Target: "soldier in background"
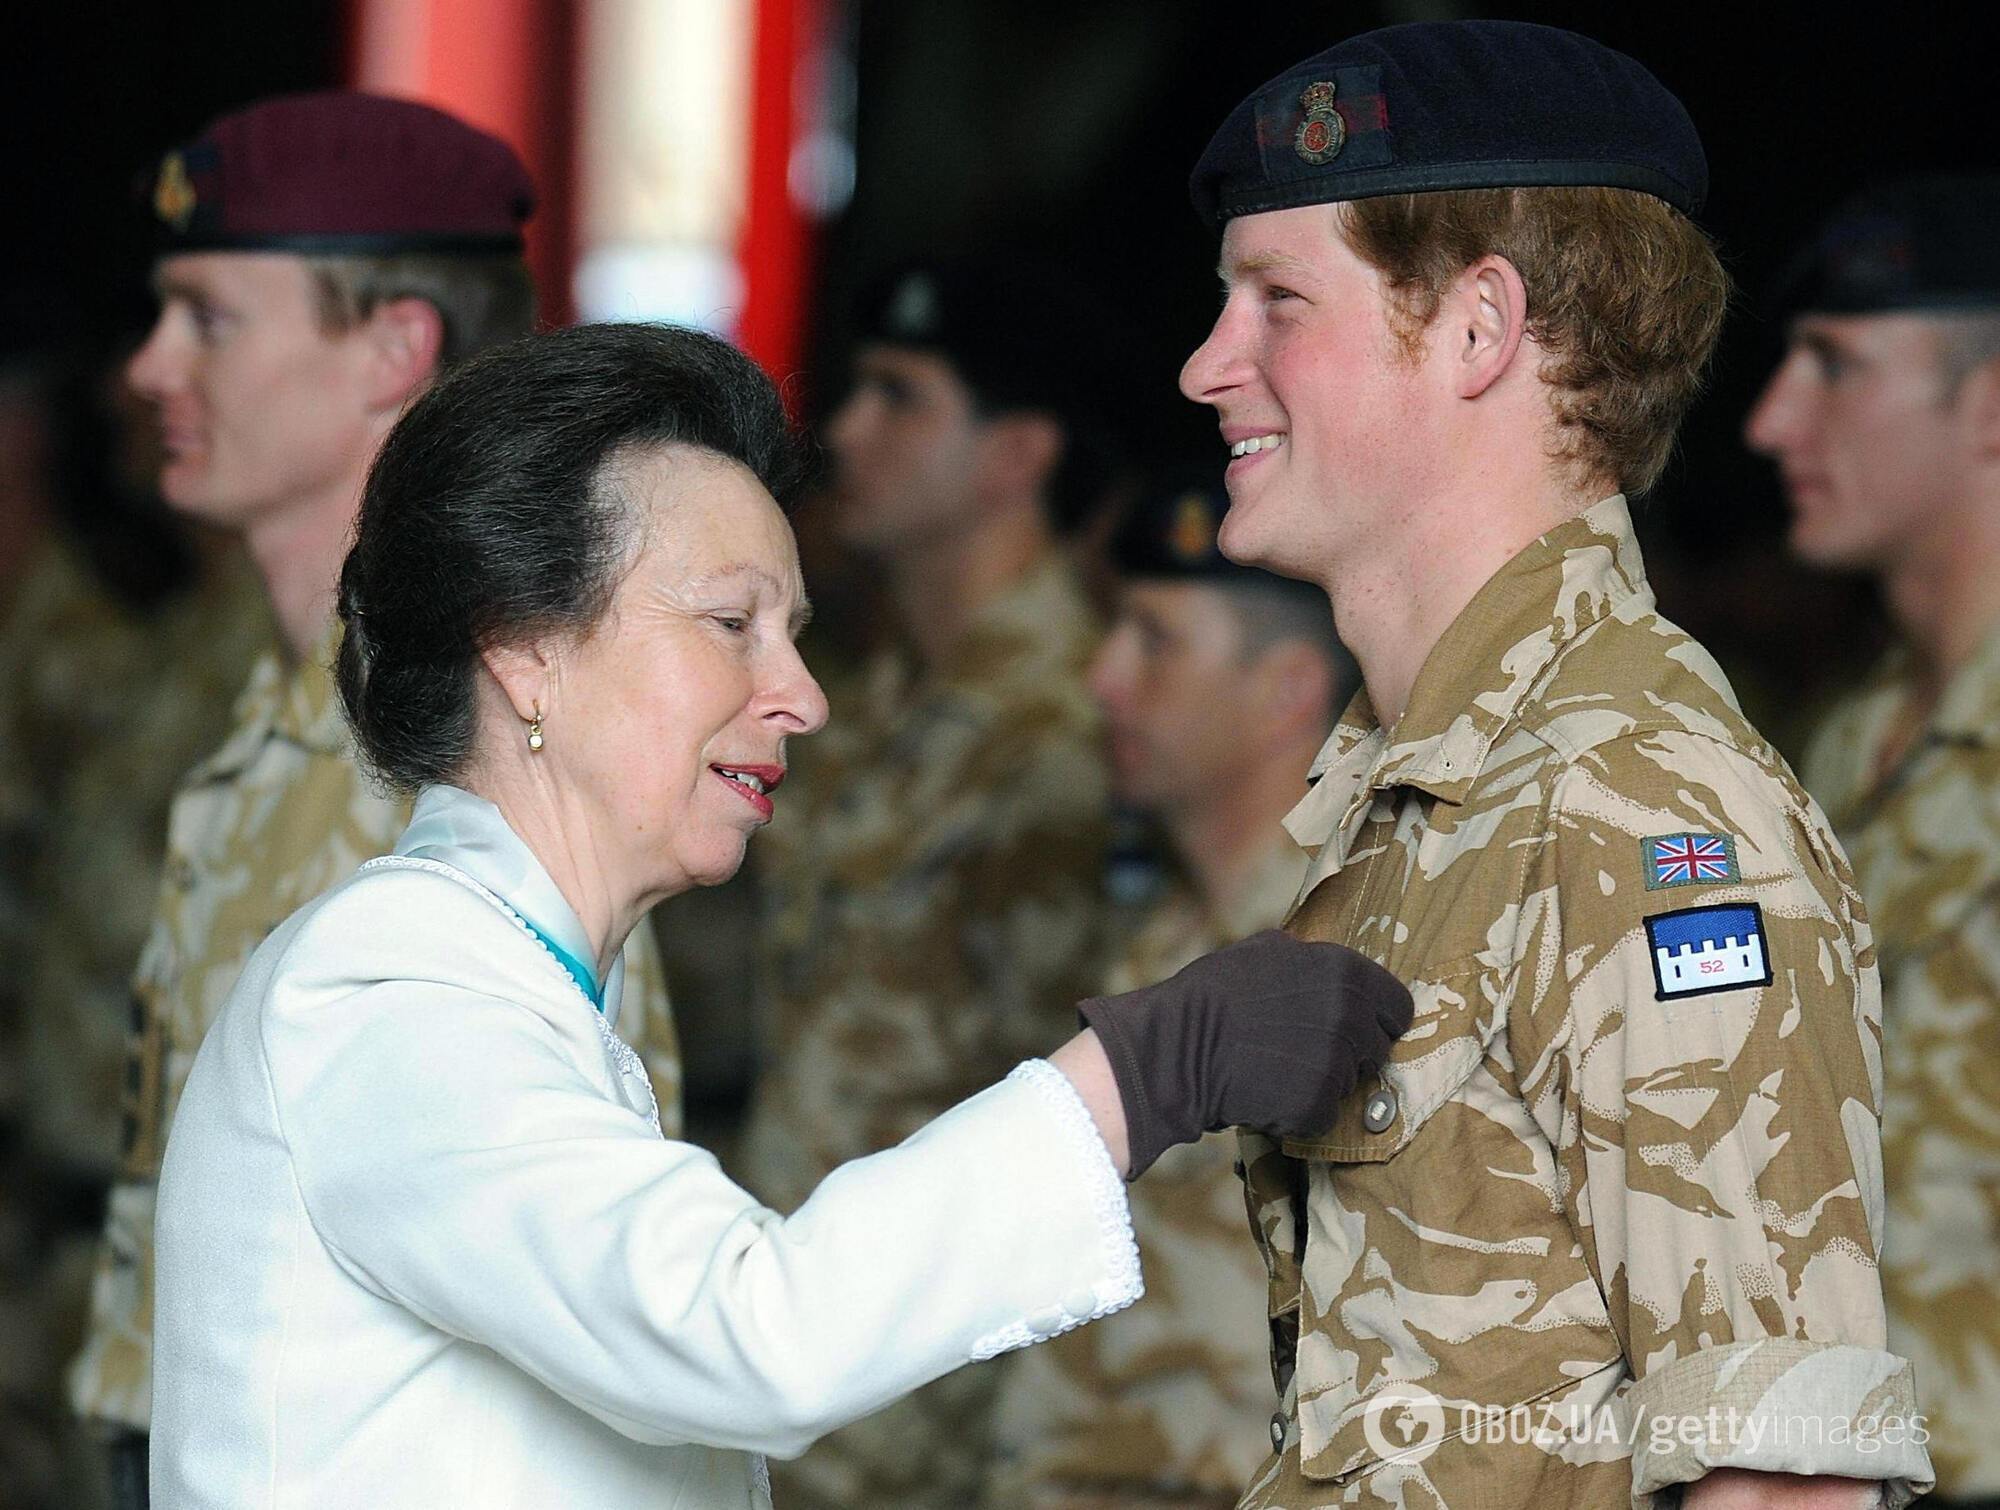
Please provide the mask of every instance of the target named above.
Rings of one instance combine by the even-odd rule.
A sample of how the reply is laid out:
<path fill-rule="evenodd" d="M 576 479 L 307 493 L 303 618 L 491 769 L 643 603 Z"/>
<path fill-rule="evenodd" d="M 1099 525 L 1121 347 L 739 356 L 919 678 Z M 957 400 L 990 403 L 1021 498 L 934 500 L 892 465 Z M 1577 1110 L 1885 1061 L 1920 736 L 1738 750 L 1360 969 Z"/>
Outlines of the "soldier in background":
<path fill-rule="evenodd" d="M 1224 307 L 1182 374 L 1183 392 L 1217 410 L 1231 506 L 1219 538 L 1229 557 L 1321 584 L 1365 678 L 1285 824 L 1311 858 L 1291 932 L 1362 948 L 1413 989 L 1414 1025 L 1318 1138 L 1242 1140 L 1284 1394 L 1245 1510 L 1444 1506 L 1900 1507 L 1930 1485 L 1909 1363 L 1887 1349 L 1880 1280 L 1879 989 L 1865 911 L 1823 816 L 1740 712 L 1714 660 L 1656 610 L 1626 503 L 1660 475 L 1722 323 L 1728 280 L 1699 228 L 1707 162 L 1686 111 L 1640 64 L 1572 32 L 1506 21 L 1448 21 L 1371 31 L 1285 70 L 1237 106 L 1193 173 L 1194 202 L 1220 234 Z"/>
<path fill-rule="evenodd" d="M 1791 549 L 1810 565 L 1876 575 L 1900 641 L 1874 675 L 1831 714 L 1809 747 L 1802 774 L 1850 852 L 1880 947 L 1884 1000 L 1884 1171 L 1889 1217 L 1882 1261 L 1892 1347 L 1915 1362 L 1942 1505 L 2000 1502 L 2000 1164 L 2000 684 L 2000 177 L 1909 179 L 1863 195 L 1837 213 L 1795 265 L 1783 297 L 1790 317 L 1784 357 L 1747 421 L 1748 444 L 1777 461 L 1792 506 Z"/>
<path fill-rule="evenodd" d="M 152 491 L 151 447 L 136 442 L 133 407 L 79 343 L 73 324 L 36 289 L 53 318 L 16 316 L 28 299 L 9 299 L 0 319 L 0 522 L 12 556 L 1 550 L 0 669 L 0 939 L 0 956 L 10 961 L 0 995 L 0 1409 L 0 1505 L 90 1510 L 97 1453 L 80 1440 L 64 1398 L 63 1371 L 79 1345 L 105 1192 L 118 1167 L 120 1099 L 132 964 L 145 937 L 158 889 L 168 807 L 178 775 L 209 746 L 270 627 L 262 596 L 237 544 L 173 518 Z"/>
<path fill-rule="evenodd" d="M 1097 718 L 1082 681 L 1098 628 L 1051 521 L 1095 497 L 1103 475 L 1093 456 L 1100 426 L 1086 406 L 1089 326 L 1044 280 L 1007 265 L 932 263 L 898 272 L 865 301 L 852 393 L 828 422 L 836 532 L 879 567 L 897 614 L 897 642 L 829 689 L 829 728 L 797 751 L 783 814 L 765 835 L 770 1058 L 756 1091 L 734 1174 L 771 1206 L 790 1211 L 838 1164 L 897 1143 L 961 1098 L 1074 1030 L 1074 1005 L 1098 980 L 1106 797 Z M 995 1371 L 969 1368 L 825 1440 L 795 1464 L 773 1467 L 779 1502 L 804 1507 L 973 1504 L 985 1466 Z"/>
<path fill-rule="evenodd" d="M 1336 638 L 1325 594 L 1316 587 L 1231 564 L 1214 545 L 1227 497 L 1210 469 L 1145 491 L 1109 543 L 1117 580 L 1116 618 L 1090 669 L 1090 688 L 1105 716 L 1115 798 L 1158 823 L 1168 849 L 1166 877 L 1140 913 L 1126 922 L 1103 991 L 1127 991 L 1167 978 L 1199 955 L 1283 921 L 1305 872 L 1305 857 L 1280 824 L 1358 675 Z M 1147 1296 L 1126 1313 L 1006 1360 L 987 1503 L 994 1510 L 1227 1510 L 1267 1452 L 1266 1423 L 1275 1400 L 1266 1331 L 1264 1271 L 1245 1235 L 1234 1137 L 1218 1134 L 1166 1154 L 1131 1192 L 1133 1223 L 1147 1261 Z"/>
<path fill-rule="evenodd" d="M 106 1435 L 117 1503 L 144 1505 L 152 1323 L 153 1206 L 160 1159 L 183 1083 L 201 1039 L 254 948 L 286 916 L 392 843 L 408 819 L 407 804 L 376 793 L 358 769 L 327 670 L 334 648 L 333 594 L 369 463 L 405 404 L 444 365 L 531 329 L 534 297 L 519 238 L 533 198 L 524 170 L 506 145 L 426 105 L 331 91 L 270 100 L 215 121 L 195 144 L 164 158 L 152 198 L 163 249 L 153 272 L 161 316 L 126 371 L 131 387 L 156 409 L 165 453 L 159 488 L 182 515 L 241 535 L 263 584 L 279 634 L 253 670 L 222 739 L 182 782 L 169 819 L 166 875 L 134 983 L 123 1168 L 111 1192 L 87 1338 L 70 1377 L 74 1407 Z M 650 934 L 636 934 L 627 961 L 634 973 L 623 1031 L 646 1056 L 666 1118 L 677 1104 L 677 1061 Z"/>

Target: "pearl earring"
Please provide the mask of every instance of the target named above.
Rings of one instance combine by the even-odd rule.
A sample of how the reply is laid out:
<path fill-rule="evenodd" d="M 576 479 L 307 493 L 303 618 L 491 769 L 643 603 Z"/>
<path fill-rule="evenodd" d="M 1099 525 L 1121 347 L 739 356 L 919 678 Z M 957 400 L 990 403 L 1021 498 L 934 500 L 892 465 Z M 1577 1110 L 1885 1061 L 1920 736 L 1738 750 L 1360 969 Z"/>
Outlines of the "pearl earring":
<path fill-rule="evenodd" d="M 529 749 L 533 752 L 540 752 L 544 745 L 544 736 L 542 730 L 542 720 L 537 702 L 534 706 L 534 714 L 529 724 L 527 742 Z"/>

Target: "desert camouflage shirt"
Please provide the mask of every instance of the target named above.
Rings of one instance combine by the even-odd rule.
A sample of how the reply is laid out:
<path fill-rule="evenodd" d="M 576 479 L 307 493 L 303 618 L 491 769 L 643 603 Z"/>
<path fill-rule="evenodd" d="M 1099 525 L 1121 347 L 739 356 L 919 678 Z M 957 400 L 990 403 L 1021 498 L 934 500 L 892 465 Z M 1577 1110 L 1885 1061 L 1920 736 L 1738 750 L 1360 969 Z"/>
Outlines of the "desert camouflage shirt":
<path fill-rule="evenodd" d="M 221 747 L 187 774 L 169 818 L 168 855 L 154 922 L 135 974 L 125 1092 L 125 1166 L 110 1196 L 84 1349 L 71 1371 L 71 1402 L 82 1416 L 145 1431 L 150 1415 L 154 1208 L 160 1161 L 178 1100 L 199 1045 L 256 946 L 286 917 L 374 856 L 390 851 L 409 818 L 408 802 L 376 793 L 357 767 L 328 669 L 337 642 L 331 632 L 311 659 L 289 667 L 274 649 L 259 661 L 237 706 L 234 728 Z M 678 1056 L 653 937 L 643 929 L 633 935 L 620 1029 L 647 1061 L 669 1137 L 678 1126 Z"/>
<path fill-rule="evenodd" d="M 1102 966 L 1099 903 L 1107 809 L 1097 716 L 1081 680 L 1096 637 L 1095 621 L 1068 566 L 1052 557 L 982 611 L 946 663 L 920 674 L 906 652 L 888 651 L 865 667 L 850 693 L 834 688 L 828 729 L 793 746 L 794 764 L 758 862 L 766 883 L 770 1054 L 733 1172 L 762 1200 L 789 1212 L 837 1165 L 895 1144 L 1026 1057 L 1046 1053 L 1076 1031 L 1075 1002 L 1094 988 Z M 794 1506 L 963 1506 L 976 1500 L 984 1467 L 995 1370 L 970 1369 L 948 1376 L 894 1407 L 826 1439 L 795 1464 L 773 1464 L 779 1502 Z"/>
<path fill-rule="evenodd" d="M 1870 685 L 1833 715 L 1810 747 L 1803 773 L 1849 851 L 1876 930 L 1884 994 L 1884 1164 L 1888 1211 L 1883 1270 L 1891 1346 L 1915 1363 L 1920 1402 L 1928 1415 L 1940 1493 L 1957 1498 L 2000 1497 L 2000 1240 L 2000 837 L 2000 632 L 1994 632 L 1948 685 L 1931 715 L 1891 768 L 1882 758 L 1906 727 L 1913 701 L 1909 656 L 1897 652 Z"/>
<path fill-rule="evenodd" d="M 1244 1199 L 1233 1135 L 1219 1134 L 1168 1151 L 1130 1190 L 1132 1216 L 1146 1269 L 1147 1295 L 1127 1312 L 1009 1357 L 997 1412 L 995 1466 L 989 1481 L 988 1510 L 1227 1510 L 1268 1452 L 1267 1423 L 1277 1401 L 1270 1366 L 1263 1267 L 1243 1237 Z M 1177 878 L 1131 932 L 1101 989 L 1123 992 L 1160 981 L 1201 955 L 1281 921 L 1296 897 L 1306 858 L 1275 823 L 1272 843 L 1233 904 L 1219 915 Z"/>
<path fill-rule="evenodd" d="M 1242 1139 L 1285 1398 L 1270 1427 L 1276 1451 L 1244 1497 L 1246 1507 L 1603 1507 L 1677 1504 L 1675 1487 L 1722 1465 L 1885 1480 L 1892 1508 L 1929 1482 L 1909 1365 L 1887 1350 L 1880 1278 L 1879 993 L 1866 916 L 1822 815 L 1738 710 L 1713 660 L 1656 612 L 1622 496 L 1554 529 L 1501 568 L 1448 628 L 1420 671 L 1403 718 L 1385 733 L 1361 693 L 1329 741 L 1287 826 L 1312 857 L 1292 931 L 1362 949 L 1411 985 L 1417 1015 L 1380 1076 L 1367 1077 L 1319 1139 Z"/>

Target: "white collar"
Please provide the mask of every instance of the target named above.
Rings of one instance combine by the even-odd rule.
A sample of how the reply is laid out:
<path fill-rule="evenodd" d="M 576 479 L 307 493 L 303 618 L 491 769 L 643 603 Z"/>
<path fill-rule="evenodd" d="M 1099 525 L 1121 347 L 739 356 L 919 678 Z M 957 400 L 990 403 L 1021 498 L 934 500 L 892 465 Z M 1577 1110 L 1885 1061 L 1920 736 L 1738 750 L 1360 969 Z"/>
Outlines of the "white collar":
<path fill-rule="evenodd" d="M 594 968 L 594 953 L 576 913 L 532 851 L 509 826 L 497 806 L 481 796 L 445 783 L 423 787 L 416 800 L 411 821 L 395 845 L 394 854 L 446 864 L 479 882 L 579 960 Z M 603 986 L 603 1014 L 608 1024 L 616 1026 L 625 972 L 622 950 Z"/>

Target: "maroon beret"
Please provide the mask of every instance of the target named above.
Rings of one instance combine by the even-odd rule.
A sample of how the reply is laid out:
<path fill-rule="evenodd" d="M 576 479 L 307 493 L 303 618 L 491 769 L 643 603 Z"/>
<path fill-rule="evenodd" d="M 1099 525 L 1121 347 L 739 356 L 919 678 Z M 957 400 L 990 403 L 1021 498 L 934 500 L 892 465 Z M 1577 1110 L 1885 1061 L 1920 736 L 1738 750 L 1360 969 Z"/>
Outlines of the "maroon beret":
<path fill-rule="evenodd" d="M 164 251 L 259 250 L 362 255 L 411 251 L 463 256 L 521 250 L 521 226 L 534 208 L 534 188 L 519 158 L 505 142 L 426 104 L 350 91 L 324 91 L 268 99 L 213 121 L 194 143 L 167 154 L 150 189 L 150 200 Z"/>

